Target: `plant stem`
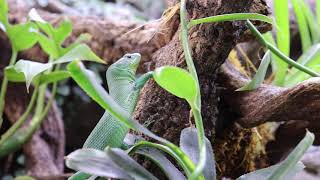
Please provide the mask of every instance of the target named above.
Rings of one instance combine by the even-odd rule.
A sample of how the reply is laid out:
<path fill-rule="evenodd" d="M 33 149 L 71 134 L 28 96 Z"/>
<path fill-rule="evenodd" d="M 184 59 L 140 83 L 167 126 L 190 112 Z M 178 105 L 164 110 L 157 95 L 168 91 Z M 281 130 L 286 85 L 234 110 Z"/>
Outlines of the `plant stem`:
<path fill-rule="evenodd" d="M 186 0 L 181 0 L 180 15 L 180 21 L 182 29 L 181 31 L 181 35 L 182 45 L 186 61 L 189 71 L 193 77 L 196 81 L 197 87 L 197 95 L 195 101 L 189 103 L 192 109 L 195 119 L 197 131 L 199 147 L 199 161 L 195 169 L 189 178 L 191 180 L 200 178 L 206 161 L 206 155 L 205 136 L 201 113 L 201 100 L 200 87 L 195 65 L 194 65 L 188 40 L 188 29 L 186 15 Z"/>
<path fill-rule="evenodd" d="M 21 127 L 27 118 L 31 111 L 33 107 L 34 106 L 38 91 L 38 87 L 36 86 L 34 90 L 30 101 L 27 107 L 27 108 L 21 117 L 2 135 L 0 141 L 0 145 L 2 144 L 11 136 Z"/>
<path fill-rule="evenodd" d="M 1 129 L 3 121 L 3 114 L 5 102 L 5 97 L 7 89 L 8 81 L 8 80 L 5 74 L 3 73 L 4 78 L 3 78 L 1 87 L 0 98 L 0 129 Z M 10 59 L 9 66 L 14 64 L 16 61 L 17 56 L 18 52 L 19 51 L 16 51 L 13 47 L 12 52 L 12 54 Z M 4 73 L 4 70 L 3 71 Z"/>
<path fill-rule="evenodd" d="M 247 23 L 252 33 L 259 39 L 261 43 L 277 56 L 282 60 L 293 67 L 297 68 L 297 69 L 306 73 L 314 77 L 320 77 L 320 74 L 305 66 L 298 63 L 287 56 L 278 49 L 273 45 L 267 41 L 266 41 L 262 35 L 248 19 L 247 22 Z"/>

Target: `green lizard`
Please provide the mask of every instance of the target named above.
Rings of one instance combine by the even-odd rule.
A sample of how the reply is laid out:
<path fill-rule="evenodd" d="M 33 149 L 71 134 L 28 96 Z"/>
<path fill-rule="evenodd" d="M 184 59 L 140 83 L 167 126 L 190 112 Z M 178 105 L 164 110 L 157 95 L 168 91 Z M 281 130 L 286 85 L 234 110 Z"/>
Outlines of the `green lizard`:
<path fill-rule="evenodd" d="M 140 91 L 143 86 L 152 75 L 152 73 L 147 73 L 138 78 L 134 77 L 139 64 L 141 56 L 137 53 L 133 54 L 127 54 L 109 67 L 106 73 L 107 83 L 108 83 L 109 93 L 120 106 L 129 113 L 132 114 L 134 110 L 137 103 Z M 102 150 L 108 146 L 113 147 L 120 147 L 123 143 L 123 141 L 129 129 L 123 124 L 118 120 L 112 116 L 107 112 L 105 112 L 94 129 L 90 134 L 83 146 L 83 148 L 93 148 Z M 80 172 L 79 172 L 68 178 L 71 180 L 80 180 L 90 177 L 90 175 Z"/>

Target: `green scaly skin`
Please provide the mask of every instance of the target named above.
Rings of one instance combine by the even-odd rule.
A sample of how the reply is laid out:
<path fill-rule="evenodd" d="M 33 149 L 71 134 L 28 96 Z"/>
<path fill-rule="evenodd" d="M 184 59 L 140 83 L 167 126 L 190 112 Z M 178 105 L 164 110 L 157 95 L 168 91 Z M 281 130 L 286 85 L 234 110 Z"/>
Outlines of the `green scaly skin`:
<path fill-rule="evenodd" d="M 114 99 L 121 107 L 132 115 L 133 112 L 137 103 L 140 91 L 144 84 L 150 76 L 150 73 L 145 76 L 142 76 L 142 78 L 136 79 L 135 74 L 139 64 L 141 58 L 140 54 L 135 53 L 133 54 L 127 54 L 109 67 L 106 73 L 107 83 L 108 83 L 109 93 Z M 102 150 L 108 146 L 113 147 L 121 147 L 124 139 L 129 129 L 121 122 L 115 118 L 111 116 L 108 112 L 105 112 L 94 129 L 89 136 L 85 142 L 82 148 L 92 148 Z M 86 179 L 91 176 L 82 172 L 78 172 L 68 179 L 70 180 L 79 180 Z"/>

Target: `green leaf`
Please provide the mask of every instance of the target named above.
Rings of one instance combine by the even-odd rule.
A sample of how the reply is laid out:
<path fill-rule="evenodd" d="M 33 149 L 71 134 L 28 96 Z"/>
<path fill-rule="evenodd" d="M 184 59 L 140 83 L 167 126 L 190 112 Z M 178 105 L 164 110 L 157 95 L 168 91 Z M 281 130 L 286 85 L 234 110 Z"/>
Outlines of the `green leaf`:
<path fill-rule="evenodd" d="M 317 23 L 317 20 L 311 9 L 308 4 L 304 1 L 302 0 L 300 1 L 301 5 L 300 8 L 304 14 L 307 21 L 308 26 L 310 31 L 313 43 L 317 43 L 320 39 L 320 32 L 319 27 Z"/>
<path fill-rule="evenodd" d="M 17 51 L 20 51 L 28 49 L 32 47 L 37 41 L 37 34 L 36 32 L 38 31 L 36 27 L 33 23 L 29 22 L 28 22 L 24 24 L 10 25 L 8 25 L 7 29 L 7 33 L 11 43 L 12 43 L 13 48 Z"/>
<path fill-rule="evenodd" d="M 264 56 L 260 64 L 256 74 L 252 80 L 247 84 L 241 88 L 237 89 L 237 91 L 245 91 L 257 89 L 263 82 L 269 65 L 271 60 L 271 55 L 270 51 L 267 51 Z"/>
<path fill-rule="evenodd" d="M 199 161 L 199 153 L 200 155 L 199 149 L 198 136 L 197 129 L 195 128 L 190 127 L 182 130 L 180 140 L 180 147 L 196 165 Z M 206 147 L 206 152 L 207 156 L 205 164 L 205 168 L 203 170 L 203 174 L 205 178 L 205 179 L 209 179 L 212 180 L 216 179 L 216 175 L 215 162 L 213 150 L 210 141 L 206 138 L 205 137 Z"/>
<path fill-rule="evenodd" d="M 105 151 L 106 153 L 110 158 L 113 162 L 123 169 L 128 173 L 135 179 L 144 179 L 153 180 L 158 179 L 155 177 L 144 168 L 140 165 L 134 160 L 124 151 L 118 148 L 113 148 L 107 147 Z"/>
<path fill-rule="evenodd" d="M 246 20 L 248 19 L 253 20 L 257 20 L 269 23 L 269 24 L 273 24 L 274 23 L 272 18 L 269 17 L 261 14 L 255 13 L 233 13 L 231 14 L 226 14 L 213 16 L 197 19 L 191 20 L 188 24 L 188 28 L 189 28 L 196 25 L 206 23 L 211 23 L 229 21 L 233 21 Z"/>
<path fill-rule="evenodd" d="M 148 158 L 156 164 L 166 175 L 168 179 L 180 180 L 184 180 L 186 179 L 180 171 L 166 158 L 166 156 L 156 149 L 148 147 L 141 147 L 143 148 L 139 148 L 136 152 L 138 154 L 140 154 Z"/>
<path fill-rule="evenodd" d="M 191 101 L 191 102 L 195 100 L 197 93 L 197 87 L 196 82 L 192 76 L 188 72 L 183 69 L 177 67 L 169 66 L 165 66 L 156 69 L 153 74 L 153 76 L 156 82 L 163 88 L 174 95 L 180 98 L 186 99 L 187 101 Z"/>
<path fill-rule="evenodd" d="M 136 153 L 144 156 L 148 158 L 158 166 L 166 175 L 168 179 L 182 180 L 186 179 L 180 171 L 168 160 L 164 154 L 154 147 L 151 146 L 147 144 L 142 145 L 135 148 L 134 146 L 140 141 L 140 142 L 145 140 L 141 137 L 136 135 L 131 134 L 127 134 L 127 135 L 124 140 L 125 146 L 128 147 L 133 147 L 133 149 L 129 149 L 127 152 L 131 155 L 131 154 Z"/>
<path fill-rule="evenodd" d="M 309 31 L 307 19 L 305 17 L 304 13 L 301 9 L 301 4 L 302 6 L 301 0 L 291 0 L 292 4 L 295 14 L 297 23 L 299 30 L 300 37 L 302 45 L 303 52 L 305 52 L 311 47 L 312 43 L 310 33 Z"/>
<path fill-rule="evenodd" d="M 277 169 L 281 166 L 281 163 L 274 165 L 267 168 L 264 168 L 241 176 L 236 180 L 268 180 L 268 177 Z M 299 161 L 284 177 L 284 179 L 290 179 L 294 178 L 295 175 L 299 172 L 303 170 L 305 166 L 304 165 L 303 163 Z"/>
<path fill-rule="evenodd" d="M 27 88 L 28 89 L 31 83 L 36 76 L 45 71 L 50 69 L 56 64 L 66 63 L 69 62 L 77 60 L 85 60 L 94 62 L 105 63 L 104 61 L 94 54 L 88 46 L 84 45 L 78 45 L 78 46 L 71 50 L 66 54 L 60 58 L 55 61 L 47 63 L 41 63 L 32 61 L 24 60 L 19 60 L 14 66 L 15 71 L 19 74 L 22 72 L 24 74 Z"/>
<path fill-rule="evenodd" d="M 54 63 L 63 63 L 70 62 L 76 60 L 87 60 L 104 64 L 106 64 L 105 61 L 104 61 L 93 52 L 88 46 L 84 44 L 80 44 L 72 49 L 64 55 L 56 60 Z"/>
<path fill-rule="evenodd" d="M 277 29 L 276 33 L 277 41 L 277 45 L 279 49 L 284 55 L 288 56 L 290 51 L 290 37 L 289 16 L 289 4 L 288 0 L 278 0 L 274 1 L 274 12 L 276 20 Z M 275 61 L 277 65 L 277 72 L 275 75 L 275 79 L 274 81 L 276 85 L 281 86 L 283 85 L 287 71 L 288 64 L 283 61 L 278 57 L 276 57 Z"/>
<path fill-rule="evenodd" d="M 54 28 L 53 35 L 54 35 L 53 38 L 55 42 L 59 45 L 60 45 L 65 41 L 67 37 L 71 35 L 72 29 L 72 25 L 70 20 L 66 19 L 65 18 L 55 30 Z"/>
<path fill-rule="evenodd" d="M 320 44 L 316 44 L 314 45 L 308 49 L 308 51 L 301 55 L 297 61 L 297 62 L 310 68 L 314 70 L 318 69 L 319 66 L 318 65 L 320 62 Z M 290 73 L 288 74 L 286 78 L 285 85 L 286 87 L 290 87 L 295 85 L 300 82 L 309 78 L 310 78 L 310 75 L 296 69 L 291 69 Z"/>
<path fill-rule="evenodd" d="M 19 60 L 14 66 L 15 71 L 19 72 L 18 73 L 22 72 L 24 75 L 26 83 L 27 89 L 28 90 L 33 79 L 35 77 L 41 73 L 51 68 L 53 64 L 49 63 L 45 64 L 37 62 L 30 61 L 24 60 Z"/>
<path fill-rule="evenodd" d="M 41 17 L 37 12 L 35 9 L 31 9 L 29 13 L 29 18 L 36 23 L 41 30 L 47 34 L 45 35 L 41 33 L 38 34 L 39 42 L 44 51 L 54 58 L 54 59 L 60 56 L 63 49 L 61 46 L 67 37 L 71 34 L 72 30 L 72 25 L 70 21 L 66 19 L 63 20 L 57 28 L 55 28 L 49 23 L 43 19 Z"/>
<path fill-rule="evenodd" d="M 109 158 L 105 152 L 99 150 L 91 149 L 81 149 L 73 152 L 66 157 L 66 166 L 71 169 L 84 172 L 90 174 L 105 177 L 107 177 L 119 179 L 133 179 L 126 171 L 121 168 L 120 168 Z"/>
<path fill-rule="evenodd" d="M 316 14 L 317 18 L 318 26 L 320 26 L 320 1 L 316 1 Z"/>
<path fill-rule="evenodd" d="M 17 176 L 19 177 L 15 177 L 14 180 L 36 180 L 36 179 L 30 176 Z"/>
<path fill-rule="evenodd" d="M 296 147 L 281 164 L 274 172 L 270 175 L 269 180 L 274 180 L 283 179 L 286 174 L 292 169 L 294 168 L 303 155 L 307 150 L 313 143 L 315 138 L 314 134 L 307 131 L 306 135 L 305 136 Z"/>
<path fill-rule="evenodd" d="M 43 84 L 48 84 L 61 81 L 62 80 L 64 80 L 70 77 L 71 77 L 69 72 L 68 71 L 64 71 L 60 70 L 61 71 L 56 71 L 44 74 L 43 73 L 40 77 L 39 83 L 40 85 Z"/>
<path fill-rule="evenodd" d="M 60 56 L 59 50 L 54 41 L 43 34 L 39 32 L 37 35 L 37 38 L 40 45 L 43 51 L 47 53 L 51 58 L 55 59 Z"/>
<path fill-rule="evenodd" d="M 6 1 L 7 0 L 0 0 L 0 22 L 4 23 L 5 26 L 8 20 L 7 19 L 8 9 L 8 5 Z"/>
<path fill-rule="evenodd" d="M 39 85 L 43 84 L 47 84 L 57 82 L 66 79 L 70 77 L 70 73 L 67 71 L 55 71 L 45 74 L 39 74 L 34 77 L 34 81 L 39 83 Z M 23 72 L 16 71 L 15 67 L 13 66 L 7 66 L 5 70 L 5 74 L 9 81 L 14 82 L 26 82 L 25 76 Z"/>

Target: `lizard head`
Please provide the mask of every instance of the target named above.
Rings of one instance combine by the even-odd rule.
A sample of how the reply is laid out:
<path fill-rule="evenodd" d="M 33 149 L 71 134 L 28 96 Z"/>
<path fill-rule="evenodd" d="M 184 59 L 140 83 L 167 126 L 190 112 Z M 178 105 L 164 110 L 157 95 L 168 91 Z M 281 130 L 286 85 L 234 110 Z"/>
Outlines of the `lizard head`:
<path fill-rule="evenodd" d="M 107 76 L 112 74 L 115 76 L 135 76 L 135 74 L 140 62 L 141 56 L 139 53 L 135 53 L 131 54 L 127 54 L 125 55 L 120 59 L 109 67 L 107 71 Z"/>

